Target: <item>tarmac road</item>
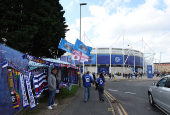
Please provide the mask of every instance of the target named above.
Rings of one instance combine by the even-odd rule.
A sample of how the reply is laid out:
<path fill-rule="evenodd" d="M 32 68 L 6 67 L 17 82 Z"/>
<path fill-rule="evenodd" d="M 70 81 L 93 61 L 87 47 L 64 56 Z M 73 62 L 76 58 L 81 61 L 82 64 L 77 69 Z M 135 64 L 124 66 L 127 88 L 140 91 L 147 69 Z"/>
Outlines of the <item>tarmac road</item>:
<path fill-rule="evenodd" d="M 106 82 L 105 91 L 109 92 L 117 101 L 121 104 L 128 115 L 166 115 L 163 112 L 156 107 L 151 107 L 148 101 L 148 97 L 147 92 L 152 82 L 155 82 L 153 81 L 132 81 L 128 81 L 114 82 L 110 80 L 107 79 Z"/>

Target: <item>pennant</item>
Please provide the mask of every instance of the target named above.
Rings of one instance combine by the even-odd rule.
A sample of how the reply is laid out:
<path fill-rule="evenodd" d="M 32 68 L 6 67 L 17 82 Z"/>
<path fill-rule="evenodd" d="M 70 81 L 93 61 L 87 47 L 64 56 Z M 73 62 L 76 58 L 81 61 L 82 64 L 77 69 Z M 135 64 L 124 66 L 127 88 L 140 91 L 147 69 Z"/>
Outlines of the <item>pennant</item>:
<path fill-rule="evenodd" d="M 73 49 L 76 50 L 77 50 L 87 55 L 88 56 L 89 56 L 92 49 L 92 47 L 87 46 L 82 42 L 78 39 L 77 39 Z"/>
<path fill-rule="evenodd" d="M 59 48 L 67 52 L 72 53 L 72 52 L 74 45 L 62 38 L 61 37 L 60 43 L 58 47 Z"/>

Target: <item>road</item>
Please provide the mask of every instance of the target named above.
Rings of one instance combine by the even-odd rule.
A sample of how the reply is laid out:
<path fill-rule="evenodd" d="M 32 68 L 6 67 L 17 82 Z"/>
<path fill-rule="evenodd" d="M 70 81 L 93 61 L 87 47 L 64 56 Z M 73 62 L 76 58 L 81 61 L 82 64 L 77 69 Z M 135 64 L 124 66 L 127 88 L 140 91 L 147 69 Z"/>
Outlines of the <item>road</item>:
<path fill-rule="evenodd" d="M 129 115 L 165 115 L 162 111 L 155 107 L 150 106 L 148 99 L 147 92 L 152 82 L 155 82 L 153 81 L 128 81 L 114 82 L 107 79 L 106 82 L 105 90 L 111 94 L 123 107 L 127 113 Z"/>

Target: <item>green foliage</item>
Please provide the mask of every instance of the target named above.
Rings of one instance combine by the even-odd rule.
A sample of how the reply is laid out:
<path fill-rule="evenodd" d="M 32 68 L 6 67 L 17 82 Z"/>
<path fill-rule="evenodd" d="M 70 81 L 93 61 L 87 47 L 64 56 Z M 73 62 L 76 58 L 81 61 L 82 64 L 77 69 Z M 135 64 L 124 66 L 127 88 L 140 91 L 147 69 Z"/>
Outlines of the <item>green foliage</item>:
<path fill-rule="evenodd" d="M 59 0 L 24 0 L 20 1 L 16 0 L 5 0 L 0 2 L 0 13 L 1 11 L 0 17 L 1 15 L 0 22 L 0 43 L 4 43 L 3 42 L 1 38 L 6 38 L 7 40 L 6 45 L 11 47 L 24 53 L 28 53 L 34 56 L 41 57 L 43 56 L 48 57 L 52 57 L 57 54 L 57 49 L 58 51 L 58 56 L 60 56 L 65 52 L 62 50 L 58 49 L 58 45 L 61 39 L 61 38 L 65 38 L 65 34 L 68 30 L 67 27 L 65 20 L 63 8 L 59 2 Z M 48 50 L 51 49 L 51 52 Z"/>

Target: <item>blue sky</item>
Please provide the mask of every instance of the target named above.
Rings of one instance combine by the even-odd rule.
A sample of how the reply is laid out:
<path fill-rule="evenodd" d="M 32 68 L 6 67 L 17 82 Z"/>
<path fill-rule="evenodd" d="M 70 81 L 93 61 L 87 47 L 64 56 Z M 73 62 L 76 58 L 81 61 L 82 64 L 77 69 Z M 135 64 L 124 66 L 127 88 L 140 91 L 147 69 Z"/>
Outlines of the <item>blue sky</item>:
<path fill-rule="evenodd" d="M 113 44 L 112 48 L 113 47 L 123 48 L 123 30 L 124 32 L 124 46 L 126 49 L 128 45 L 134 49 L 147 53 L 151 53 L 155 52 L 155 57 L 157 63 L 160 58 L 160 52 L 163 52 L 161 62 L 170 62 L 170 30 L 170 0 L 59 0 L 65 11 L 65 18 L 70 30 L 66 34 L 66 40 L 74 44 L 76 39 L 79 38 L 80 18 L 80 3 L 87 3 L 87 5 L 81 7 L 81 19 L 82 23 L 81 26 L 82 39 L 85 44 L 94 47 L 109 47 Z M 143 49 L 140 42 L 133 45 L 132 44 L 142 39 L 146 42 Z M 89 39 L 93 43 L 91 44 L 87 38 L 83 39 L 84 32 Z M 118 40 L 115 44 L 115 42 L 118 38 Z"/>

